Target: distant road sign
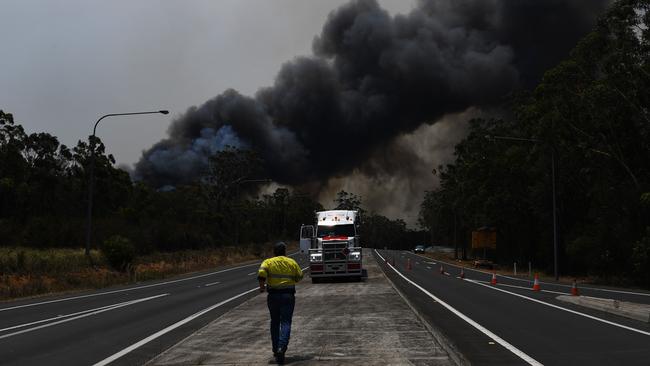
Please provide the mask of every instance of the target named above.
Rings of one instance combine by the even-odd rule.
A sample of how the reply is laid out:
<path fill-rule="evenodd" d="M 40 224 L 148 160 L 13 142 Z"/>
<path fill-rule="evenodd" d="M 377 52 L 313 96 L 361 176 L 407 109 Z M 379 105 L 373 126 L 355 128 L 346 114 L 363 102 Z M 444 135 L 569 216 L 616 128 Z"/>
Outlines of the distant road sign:
<path fill-rule="evenodd" d="M 492 228 L 482 228 L 472 232 L 472 249 L 478 249 L 483 248 L 496 249 L 496 229 Z"/>

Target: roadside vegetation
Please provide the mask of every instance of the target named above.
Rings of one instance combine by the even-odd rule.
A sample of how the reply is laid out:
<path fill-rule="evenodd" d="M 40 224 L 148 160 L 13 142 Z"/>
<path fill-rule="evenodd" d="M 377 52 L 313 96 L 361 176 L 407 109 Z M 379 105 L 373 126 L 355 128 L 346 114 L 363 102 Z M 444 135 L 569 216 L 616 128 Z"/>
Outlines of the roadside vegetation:
<path fill-rule="evenodd" d="M 271 242 L 252 245 L 244 245 L 236 247 L 224 247 L 211 249 L 189 250 L 173 252 L 156 252 L 135 257 L 131 262 L 116 268 L 100 250 L 91 250 L 93 265 L 88 261 L 83 249 L 37 249 L 21 247 L 0 248 L 0 266 L 3 270 L 0 276 L 0 300 L 62 292 L 104 288 L 110 286 L 127 284 L 150 280 L 167 278 L 181 274 L 213 269 L 220 266 L 235 264 L 267 257 L 273 252 Z M 297 242 L 289 242 L 289 251 L 297 250 Z"/>
<path fill-rule="evenodd" d="M 435 242 L 457 244 L 466 256 L 470 254 L 471 231 L 481 227 L 491 227 L 497 230 L 497 250 L 487 254 L 493 260 L 510 265 L 515 261 L 524 266 L 529 262 L 552 273 L 553 257 L 552 182 L 551 157 L 554 151 L 556 158 L 556 171 L 560 270 L 562 274 L 593 276 L 604 282 L 634 284 L 650 288 L 650 128 L 650 15 L 648 1 L 626 0 L 616 2 L 600 20 L 593 32 L 582 39 L 566 60 L 547 72 L 535 90 L 514 95 L 508 107 L 510 116 L 502 119 L 475 119 L 469 122 L 469 135 L 456 146 L 454 163 L 435 169 L 441 186 L 427 193 L 420 212 L 420 224 L 433 232 Z M 500 136 L 537 140 L 537 142 L 496 139 Z"/>

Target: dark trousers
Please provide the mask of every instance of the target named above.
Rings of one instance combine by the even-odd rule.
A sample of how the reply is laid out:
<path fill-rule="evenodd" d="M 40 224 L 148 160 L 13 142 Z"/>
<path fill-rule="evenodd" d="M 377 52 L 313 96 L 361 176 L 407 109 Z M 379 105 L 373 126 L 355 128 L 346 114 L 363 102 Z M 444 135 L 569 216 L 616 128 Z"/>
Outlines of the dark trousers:
<path fill-rule="evenodd" d="M 290 337 L 292 317 L 295 303 L 295 295 L 291 293 L 268 293 L 267 302 L 271 317 L 270 328 L 273 350 L 274 352 L 279 348 L 286 348 L 288 345 Z"/>

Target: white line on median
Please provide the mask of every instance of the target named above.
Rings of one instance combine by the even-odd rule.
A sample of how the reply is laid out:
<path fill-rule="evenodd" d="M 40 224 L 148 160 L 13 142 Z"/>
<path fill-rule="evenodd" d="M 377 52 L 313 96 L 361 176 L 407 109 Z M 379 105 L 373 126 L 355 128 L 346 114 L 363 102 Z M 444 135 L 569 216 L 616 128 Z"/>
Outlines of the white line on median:
<path fill-rule="evenodd" d="M 643 296 L 650 296 L 650 293 L 636 292 L 632 291 L 618 290 L 609 289 L 587 286 L 580 286 L 580 289 L 599 291 L 625 294 Z M 488 272 L 469 267 L 461 266 L 448 262 L 442 262 L 444 263 L 457 268 L 463 268 L 466 270 L 472 271 L 492 276 L 492 272 Z M 513 280 L 531 283 L 534 281 L 531 279 L 524 279 L 501 274 L 497 274 L 497 276 Z M 573 286 L 571 285 L 551 282 L 539 281 L 540 284 L 545 284 L 562 287 L 570 288 Z M 413 254 L 409 252 L 405 252 L 410 254 L 424 258 L 430 258 L 417 254 Z"/>
<path fill-rule="evenodd" d="M 72 317 L 68 317 L 76 314 L 71 314 L 67 316 L 63 316 L 67 318 L 65 319 L 38 326 L 7 334 L 0 336 L 0 339 L 2 339 L 25 333 L 68 322 L 79 319 L 98 314 L 108 311 L 120 308 L 142 302 L 170 295 L 167 292 L 166 294 L 162 294 L 145 298 L 138 299 L 116 304 L 105 307 L 99 308 L 89 311 L 83 312 L 84 314 Z M 32 325 L 43 321 L 26 324 L 3 329 L 1 331 Z M 52 318 L 47 320 L 53 320 Z"/>
<path fill-rule="evenodd" d="M 532 288 L 528 287 L 519 286 L 506 284 L 501 283 L 497 283 L 497 286 L 502 286 L 527 290 L 532 291 L 533 291 Z M 547 290 L 540 289 L 540 292 L 544 292 L 557 294 L 562 295 L 570 295 L 570 293 L 569 293 Z M 483 283 L 487 284 L 491 282 L 486 281 L 476 280 L 469 280 L 471 281 Z"/>
<path fill-rule="evenodd" d="M 468 323 L 481 332 L 529 364 L 537 366 L 541 366 L 544 365 L 498 336 L 489 330 L 440 299 L 416 283 L 409 279 L 401 273 L 389 263 L 386 264 L 405 280 L 420 290 L 435 301 L 439 303 L 444 307 L 463 320 Z M 384 260 L 383 256 L 375 249 L 375 253 Z"/>
<path fill-rule="evenodd" d="M 229 302 L 259 289 L 256 287 L 246 291 L 213 305 L 198 312 L 167 327 L 143 339 L 120 351 L 94 364 L 93 366 L 104 366 L 118 359 L 136 349 L 185 324 L 212 310 L 213 310 Z"/>
<path fill-rule="evenodd" d="M 625 329 L 645 335 L 650 336 L 650 332 L 643 331 L 638 329 L 634 328 L 610 321 L 593 316 L 546 302 L 523 295 L 513 292 L 498 288 L 472 280 L 468 280 L 466 281 L 498 291 L 499 291 L 531 301 L 544 305 L 571 313 L 604 323 Z"/>
<path fill-rule="evenodd" d="M 190 277 L 158 283 L 147 285 L 116 290 L 93 294 L 83 295 L 60 299 L 27 304 L 4 308 L 0 308 L 0 312 L 22 308 L 37 306 L 79 299 L 100 296 L 117 293 L 148 288 L 181 282 L 204 277 L 218 274 L 255 265 L 259 265 L 259 262 L 245 265 L 230 268 L 218 271 Z M 288 255 L 293 256 L 299 254 L 299 252 Z"/>

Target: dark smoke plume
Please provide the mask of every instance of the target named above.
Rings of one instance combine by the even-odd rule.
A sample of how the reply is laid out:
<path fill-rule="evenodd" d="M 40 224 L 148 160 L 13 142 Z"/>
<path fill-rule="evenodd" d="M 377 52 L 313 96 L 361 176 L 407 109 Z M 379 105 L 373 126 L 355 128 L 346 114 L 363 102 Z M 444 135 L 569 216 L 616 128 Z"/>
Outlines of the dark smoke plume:
<path fill-rule="evenodd" d="M 260 89 L 253 98 L 229 90 L 197 107 L 193 107 L 169 126 L 169 137 L 150 148 L 136 165 L 135 176 L 159 187 L 193 181 L 204 171 L 209 156 L 227 145 L 246 147 L 256 150 L 266 162 L 269 176 L 279 183 L 294 184 L 323 181 L 329 178 L 344 175 L 362 166 L 367 170 L 372 156 L 400 136 L 412 132 L 425 123 L 432 124 L 446 115 L 463 112 L 469 108 L 490 109 L 503 103 L 504 96 L 516 89 L 533 87 L 543 72 L 564 58 L 579 39 L 588 32 L 609 0 L 445 0 L 419 1 L 408 15 L 391 16 L 373 0 L 361 0 L 348 3 L 330 14 L 320 34 L 313 41 L 313 56 L 293 59 L 282 66 L 273 86 Z M 394 156 L 395 165 L 409 164 L 399 158 L 409 153 Z"/>

